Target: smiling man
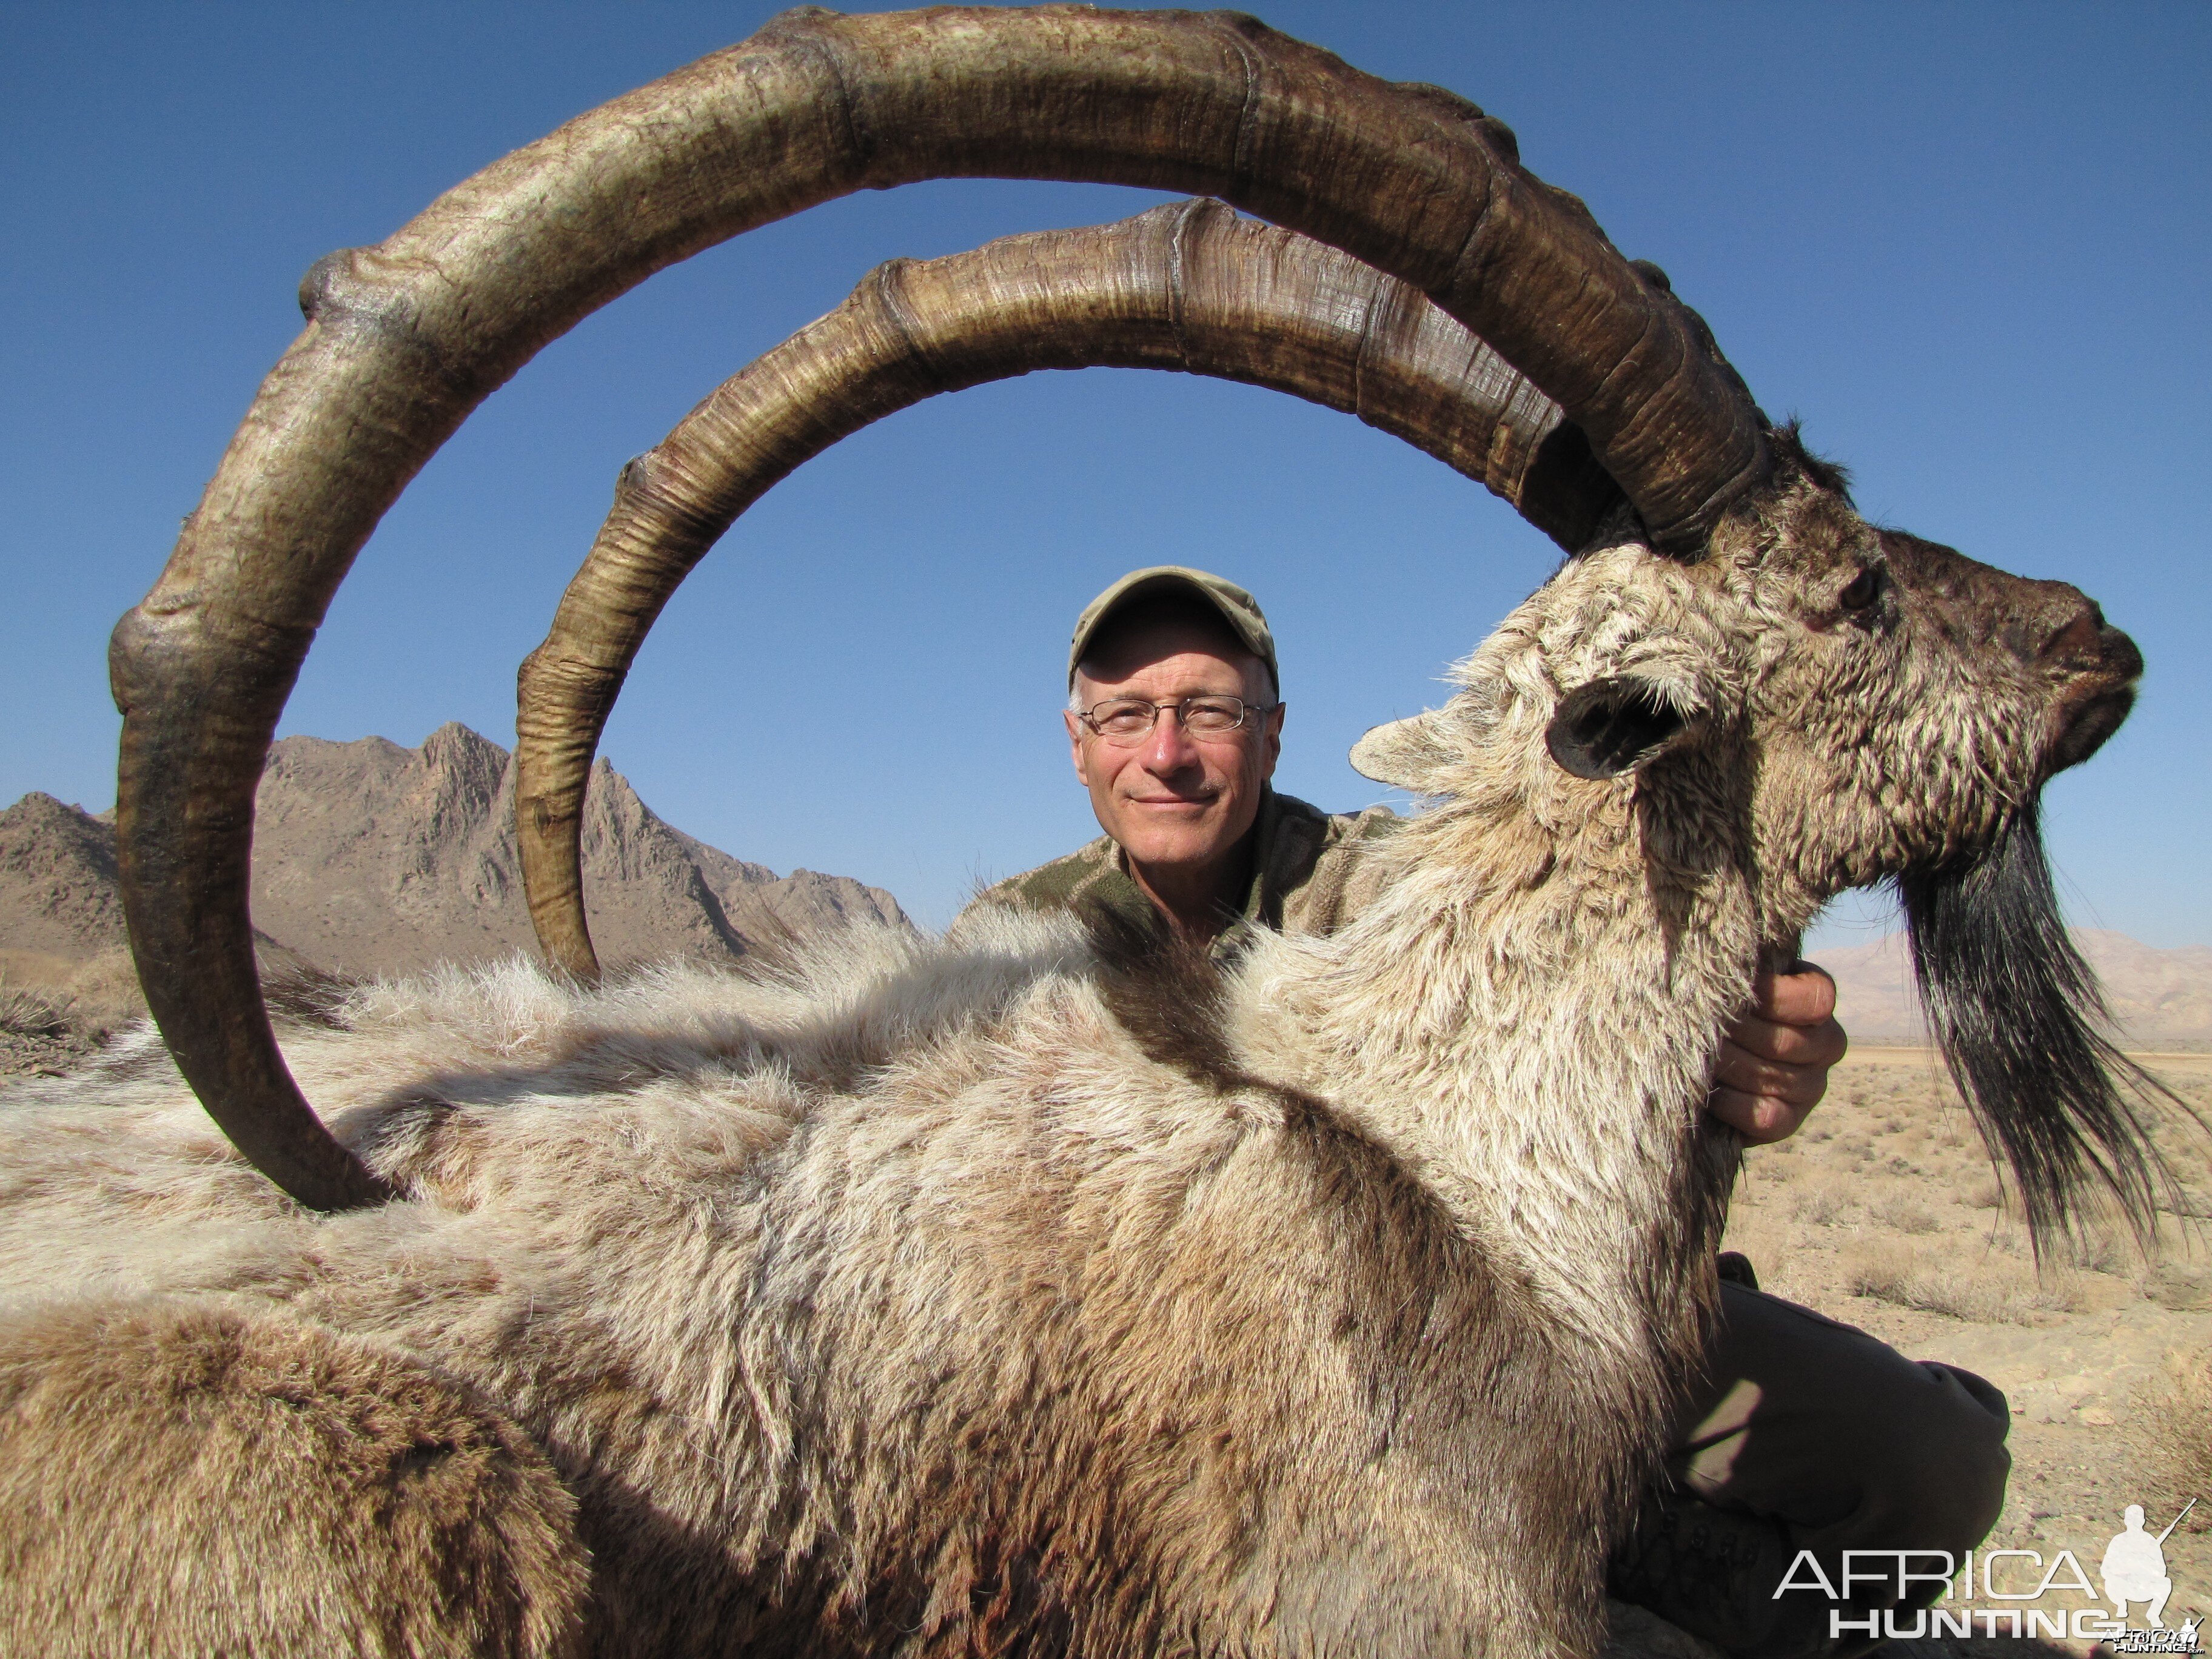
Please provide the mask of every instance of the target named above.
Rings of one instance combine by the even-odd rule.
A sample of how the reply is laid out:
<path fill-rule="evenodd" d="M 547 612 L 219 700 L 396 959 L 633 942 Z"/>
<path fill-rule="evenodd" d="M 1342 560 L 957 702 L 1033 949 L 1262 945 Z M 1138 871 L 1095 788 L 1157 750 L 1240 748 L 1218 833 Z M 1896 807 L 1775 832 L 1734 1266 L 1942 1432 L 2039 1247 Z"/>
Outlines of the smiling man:
<path fill-rule="evenodd" d="M 1141 891 L 1181 933 L 1210 939 L 1250 863 L 1251 832 L 1271 794 L 1269 781 L 1279 755 L 1284 713 L 1269 665 L 1253 653 L 1224 653 L 1222 631 L 1165 597 L 1131 607 L 1116 618 L 1121 627 L 1088 647 L 1086 660 L 1073 672 L 1073 705 L 1065 714 L 1077 775 L 1088 790 L 1099 823 L 1123 854 L 1124 868 Z"/>
<path fill-rule="evenodd" d="M 1740 1256 L 1723 1258 L 1721 1321 L 1704 1375 L 1682 1380 L 1668 1465 L 1614 1563 L 1613 1589 L 1747 1659 L 1789 1659 L 1856 1650 L 1829 1638 L 1831 1610 L 1857 1620 L 1873 1607 L 1778 1592 L 1799 1550 L 1811 1549 L 1836 1583 L 1844 1550 L 1964 1550 L 1978 1542 L 1998 1516 L 2008 1467 L 2004 1397 L 1980 1377 L 1935 1362 L 1911 1362 L 1863 1333 L 1758 1291 Z M 1201 570 L 1158 566 L 1123 576 L 1085 609 L 1072 639 L 1066 724 L 1074 767 L 1104 834 L 1077 852 L 989 889 L 977 902 L 1031 908 L 1103 907 L 1231 958 L 1255 926 L 1325 935 L 1348 922 L 1376 887 L 1383 862 L 1364 853 L 1405 822 L 1384 807 L 1333 816 L 1271 788 L 1285 720 L 1274 641 L 1261 608 L 1246 590 Z M 1753 1144 L 1787 1138 L 1817 1103 L 1844 1047 L 1830 979 L 1807 963 L 1757 982 L 1753 1002 L 1723 1040 L 1707 1109 Z"/>

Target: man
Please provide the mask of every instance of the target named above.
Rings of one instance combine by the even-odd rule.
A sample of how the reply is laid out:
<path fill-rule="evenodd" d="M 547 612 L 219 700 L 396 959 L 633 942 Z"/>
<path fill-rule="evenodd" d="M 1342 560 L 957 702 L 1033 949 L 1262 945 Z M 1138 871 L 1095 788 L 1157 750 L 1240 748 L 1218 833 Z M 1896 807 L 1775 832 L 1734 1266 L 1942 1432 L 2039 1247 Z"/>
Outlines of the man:
<path fill-rule="evenodd" d="M 1758 1291 L 1741 1257 L 1723 1257 L 1722 1326 L 1704 1376 L 1685 1379 L 1664 1487 L 1652 1493 L 1613 1568 L 1613 1589 L 1748 1659 L 1846 1651 L 1829 1637 L 1832 1609 L 1858 1621 L 1881 1601 L 1836 1603 L 1814 1589 L 1781 1591 L 1799 1549 L 1810 1549 L 1836 1584 L 1844 1549 L 1968 1549 L 1987 1533 L 2002 1504 L 2008 1413 L 2001 1393 L 1969 1372 L 1906 1360 L 1866 1334 Z M 1103 905 L 1230 957 L 1255 926 L 1325 934 L 1348 921 L 1374 890 L 1379 863 L 1362 853 L 1403 823 L 1385 807 L 1334 817 L 1271 789 L 1285 719 L 1272 632 L 1251 594 L 1215 575 L 1180 567 L 1156 567 L 1127 574 L 1087 606 L 1074 629 L 1066 723 L 1074 767 L 1105 834 L 1078 852 L 992 888 L 979 901 L 1031 908 Z M 1817 1103 L 1845 1045 L 1829 978 L 1807 963 L 1760 975 L 1749 1009 L 1724 1038 L 1707 1108 L 1754 1145 L 1786 1138 Z"/>

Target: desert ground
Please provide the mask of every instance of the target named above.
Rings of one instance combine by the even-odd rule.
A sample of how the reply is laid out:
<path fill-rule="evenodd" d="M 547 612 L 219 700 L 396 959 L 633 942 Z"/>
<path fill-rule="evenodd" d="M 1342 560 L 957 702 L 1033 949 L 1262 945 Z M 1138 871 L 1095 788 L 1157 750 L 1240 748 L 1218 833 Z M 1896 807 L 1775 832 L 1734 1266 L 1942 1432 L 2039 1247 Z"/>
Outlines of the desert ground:
<path fill-rule="evenodd" d="M 1794 1139 L 1749 1153 L 1727 1242 L 1751 1257 L 1764 1288 L 1863 1328 L 1913 1358 L 1946 1360 L 1980 1373 L 2004 1390 L 2012 1406 L 2014 1472 L 2005 1511 L 1987 1546 L 2039 1552 L 2046 1565 L 2070 1549 L 2092 1582 L 2126 1504 L 2142 1503 L 2154 1532 L 2201 1491 L 2204 1499 L 2164 1546 L 2173 1592 L 2164 1622 L 2212 1614 L 2212 1384 L 2203 1368 L 2212 1352 L 2212 1139 L 2169 1104 L 2156 1133 L 2179 1184 L 2159 1213 L 2156 1247 L 2147 1255 L 2118 1223 L 2093 1224 L 2077 1246 L 2037 1267 L 2021 1224 L 1939 1060 L 1926 1048 L 1859 1048 L 1833 1076 L 1829 1097 Z M 2212 1054 L 2140 1054 L 2139 1060 L 2189 1106 L 2212 1117 Z M 2079 1607 L 2085 1598 L 2054 1589 L 2031 1607 Z M 1929 1654 L 1968 1651 L 1969 1644 L 1912 1644 Z M 2035 1644 L 1975 1644 L 1972 1650 L 2018 1653 Z"/>

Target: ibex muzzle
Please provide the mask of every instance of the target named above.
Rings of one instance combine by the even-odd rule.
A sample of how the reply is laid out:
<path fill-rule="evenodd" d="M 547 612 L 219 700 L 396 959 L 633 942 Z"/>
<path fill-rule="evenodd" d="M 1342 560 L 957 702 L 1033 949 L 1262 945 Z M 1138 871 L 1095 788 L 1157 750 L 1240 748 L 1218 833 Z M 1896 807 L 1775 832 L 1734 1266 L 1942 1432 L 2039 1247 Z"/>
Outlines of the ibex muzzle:
<path fill-rule="evenodd" d="M 2086 760 L 2117 730 L 2132 708 L 2143 659 L 2130 636 L 2107 623 L 2099 605 L 2069 583 L 2021 578 L 1976 561 L 1949 548 L 1896 530 L 1878 532 L 1882 554 L 1903 582 L 1948 619 L 1960 641 L 1993 640 L 2045 680 L 2051 696 L 2043 747 L 2047 776 Z"/>

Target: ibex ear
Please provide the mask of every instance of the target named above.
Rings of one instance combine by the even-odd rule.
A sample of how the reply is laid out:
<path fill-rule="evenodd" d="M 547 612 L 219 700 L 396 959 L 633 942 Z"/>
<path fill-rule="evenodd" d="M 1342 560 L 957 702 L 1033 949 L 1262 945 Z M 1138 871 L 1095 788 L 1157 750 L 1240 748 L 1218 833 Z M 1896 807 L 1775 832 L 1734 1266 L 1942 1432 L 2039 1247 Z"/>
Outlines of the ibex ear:
<path fill-rule="evenodd" d="M 1686 716 L 1670 704 L 1652 682 L 1631 676 L 1592 680 L 1565 696 L 1547 729 L 1546 745 L 1554 762 L 1574 776 L 1595 780 L 1616 777 L 1655 757 L 1686 722 Z"/>
<path fill-rule="evenodd" d="M 1370 729 L 1352 747 L 1348 759 L 1354 769 L 1373 781 L 1422 795 L 1449 793 L 1443 777 L 1447 768 L 1462 757 L 1443 729 L 1445 711 L 1438 709 Z"/>

